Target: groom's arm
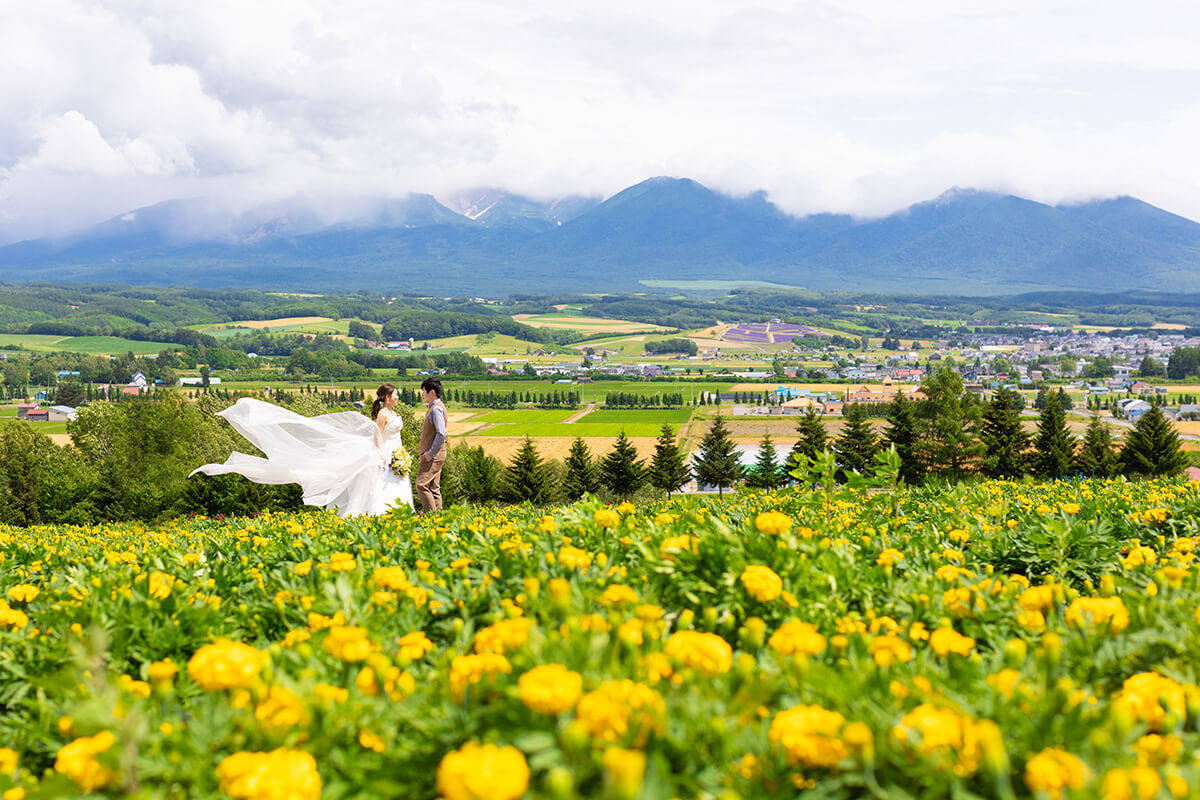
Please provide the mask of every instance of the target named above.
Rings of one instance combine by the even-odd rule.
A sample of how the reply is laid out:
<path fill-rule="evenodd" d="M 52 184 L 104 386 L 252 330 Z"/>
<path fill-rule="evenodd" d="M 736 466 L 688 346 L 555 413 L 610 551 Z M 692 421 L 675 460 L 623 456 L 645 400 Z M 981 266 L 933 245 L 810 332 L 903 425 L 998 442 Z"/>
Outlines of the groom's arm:
<path fill-rule="evenodd" d="M 435 431 L 435 435 L 427 454 L 430 460 L 439 452 L 446 439 L 446 412 L 444 407 L 440 404 L 430 409 L 430 411 Z"/>

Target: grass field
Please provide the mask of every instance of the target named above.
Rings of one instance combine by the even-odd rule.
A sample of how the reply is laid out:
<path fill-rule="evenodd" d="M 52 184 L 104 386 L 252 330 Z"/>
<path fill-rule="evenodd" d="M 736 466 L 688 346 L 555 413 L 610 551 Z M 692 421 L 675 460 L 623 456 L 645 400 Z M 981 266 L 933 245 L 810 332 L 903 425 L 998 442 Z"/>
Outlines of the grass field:
<path fill-rule="evenodd" d="M 469 334 L 460 336 L 440 339 L 428 340 L 429 350 L 424 352 L 432 353 L 445 352 L 465 352 L 481 357 L 524 356 L 547 345 L 506 335 L 497 335 L 480 342 L 481 337 L 486 337 L 486 334 Z"/>
<path fill-rule="evenodd" d="M 18 345 L 36 352 L 69 352 L 89 354 L 117 355 L 130 352 L 141 355 L 157 353 L 165 349 L 178 348 L 175 344 L 159 342 L 138 341 L 116 337 L 98 336 L 66 337 L 47 335 L 9 334 L 0 334 L 0 345 Z"/>
<path fill-rule="evenodd" d="M 36 432 L 47 435 L 65 435 L 67 432 L 67 422 L 33 422 L 28 424 L 30 424 Z M 13 416 L 4 415 L 0 416 L 0 426 L 11 424 L 17 421 L 14 414 Z"/>
<path fill-rule="evenodd" d="M 472 420 L 488 423 L 525 423 L 534 424 L 559 423 L 571 416 L 574 412 L 570 410 L 539 410 L 531 409 L 527 410 L 516 409 L 512 410 L 504 410 L 490 411 Z"/>
<path fill-rule="evenodd" d="M 664 422 L 679 424 L 687 422 L 692 417 L 692 410 L 688 408 L 680 409 L 641 409 L 635 410 L 603 409 L 591 412 L 579 420 L 580 423 L 617 423 L 621 424 L 640 423 L 650 423 L 661 426 Z"/>
<path fill-rule="evenodd" d="M 536 327 L 576 330 L 587 333 L 601 333 L 606 332 L 621 333 L 637 331 L 646 331 L 669 330 L 663 326 L 633 321 L 593 317 L 561 312 L 550 314 L 520 314 L 512 316 L 514 320 L 531 327 Z"/>

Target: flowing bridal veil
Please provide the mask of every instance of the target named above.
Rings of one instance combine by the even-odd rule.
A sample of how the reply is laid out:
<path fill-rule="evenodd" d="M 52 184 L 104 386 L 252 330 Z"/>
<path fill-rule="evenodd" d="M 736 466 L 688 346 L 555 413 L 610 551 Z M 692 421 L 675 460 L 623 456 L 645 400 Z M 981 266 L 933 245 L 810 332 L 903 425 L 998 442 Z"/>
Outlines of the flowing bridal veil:
<path fill-rule="evenodd" d="M 383 431 L 368 417 L 353 411 L 306 417 L 276 405 L 251 398 L 240 398 L 236 404 L 218 413 L 265 455 L 265 459 L 234 451 L 223 464 L 206 464 L 193 471 L 211 475 L 237 473 L 254 482 L 269 484 L 297 483 L 302 487 L 304 503 L 337 510 L 340 516 L 384 514 L 400 505 L 412 505 L 411 481 L 408 477 L 398 477 L 388 466 L 391 454 L 401 443 L 402 419 L 391 412 Z"/>

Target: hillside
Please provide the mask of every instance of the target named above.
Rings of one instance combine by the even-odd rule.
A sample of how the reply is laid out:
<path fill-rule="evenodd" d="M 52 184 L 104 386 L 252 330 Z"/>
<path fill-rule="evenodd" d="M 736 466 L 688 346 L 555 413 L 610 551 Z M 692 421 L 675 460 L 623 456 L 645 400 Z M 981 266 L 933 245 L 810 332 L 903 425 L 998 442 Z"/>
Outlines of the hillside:
<path fill-rule="evenodd" d="M 11 280 L 104 281 L 203 286 L 266 286 L 295 289 L 403 289 L 413 286 L 431 292 L 497 294 L 525 291 L 636 290 L 644 280 L 755 280 L 815 289 L 990 294 L 1061 289 L 1200 291 L 1200 225 L 1130 197 L 1056 207 L 1009 195 L 956 189 L 888 216 L 867 220 L 829 213 L 797 218 L 783 213 L 761 193 L 731 198 L 688 179 L 652 178 L 600 202 L 580 197 L 541 202 L 490 189 L 455 196 L 447 207 L 428 194 L 368 203 L 333 222 L 323 219 L 310 201 L 299 198 L 238 214 L 224 213 L 202 200 L 179 200 L 129 212 L 65 238 L 20 242 L 0 248 L 0 266 Z"/>

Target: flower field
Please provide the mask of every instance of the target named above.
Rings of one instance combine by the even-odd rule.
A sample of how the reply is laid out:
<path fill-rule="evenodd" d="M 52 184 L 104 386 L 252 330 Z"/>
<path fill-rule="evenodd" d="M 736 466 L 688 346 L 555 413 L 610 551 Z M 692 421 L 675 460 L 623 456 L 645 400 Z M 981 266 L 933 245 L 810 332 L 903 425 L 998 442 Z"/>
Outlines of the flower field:
<path fill-rule="evenodd" d="M 265 516 L 248 521 L 182 520 L 162 526 L 0 528 L 0 795 L 6 800 L 72 797 L 309 799 L 321 798 L 772 798 L 957 797 L 1161 798 L 1195 796 L 1200 786 L 1200 666 L 1199 487 L 1179 481 L 1118 482 L 1002 483 L 901 491 L 780 492 L 613 508 L 586 502 L 544 514 L 524 508 L 451 510 L 435 516 L 343 521 L 323 513 Z"/>

